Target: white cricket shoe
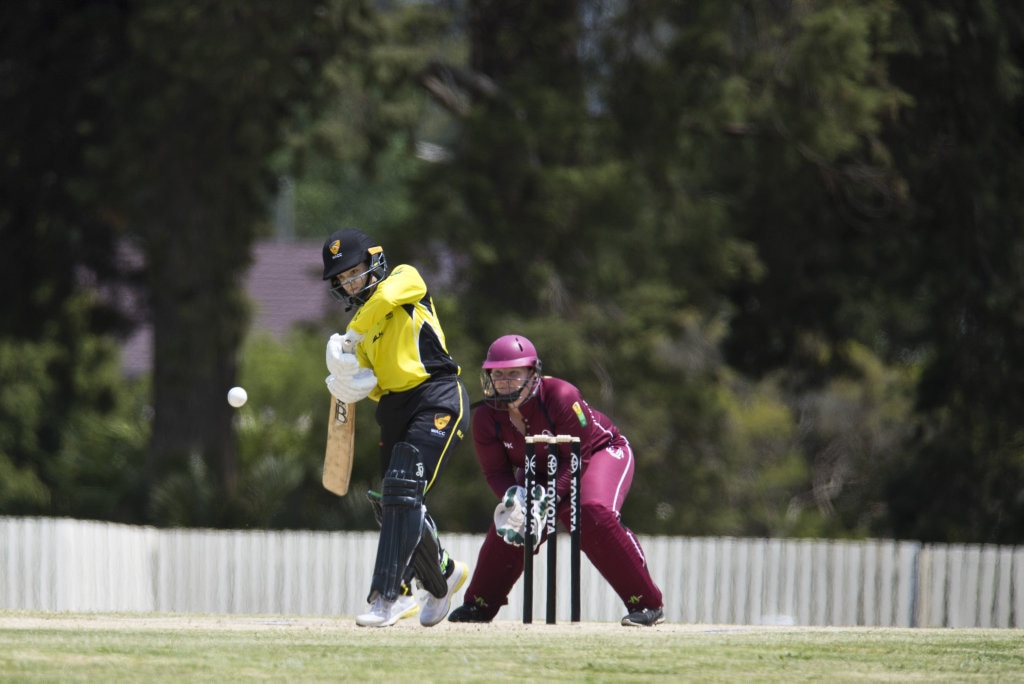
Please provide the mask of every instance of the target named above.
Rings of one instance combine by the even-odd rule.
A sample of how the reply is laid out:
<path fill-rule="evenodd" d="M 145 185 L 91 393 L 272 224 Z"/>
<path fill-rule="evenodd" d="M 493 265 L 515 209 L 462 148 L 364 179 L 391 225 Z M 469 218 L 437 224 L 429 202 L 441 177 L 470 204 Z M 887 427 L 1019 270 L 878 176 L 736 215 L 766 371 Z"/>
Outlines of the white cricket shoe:
<path fill-rule="evenodd" d="M 454 594 L 462 588 L 468 577 L 469 573 L 467 563 L 453 560 L 454 566 L 451 574 L 447 579 L 448 590 L 444 598 L 438 598 L 427 592 L 423 592 L 426 598 L 420 610 L 420 619 L 421 625 L 429 627 L 437 624 L 443 620 L 449 612 Z"/>
<path fill-rule="evenodd" d="M 420 608 L 412 595 L 399 595 L 395 601 L 389 601 L 380 596 L 374 601 L 369 611 L 356 617 L 356 625 L 371 627 L 387 627 L 395 624 L 398 620 L 416 615 Z"/>

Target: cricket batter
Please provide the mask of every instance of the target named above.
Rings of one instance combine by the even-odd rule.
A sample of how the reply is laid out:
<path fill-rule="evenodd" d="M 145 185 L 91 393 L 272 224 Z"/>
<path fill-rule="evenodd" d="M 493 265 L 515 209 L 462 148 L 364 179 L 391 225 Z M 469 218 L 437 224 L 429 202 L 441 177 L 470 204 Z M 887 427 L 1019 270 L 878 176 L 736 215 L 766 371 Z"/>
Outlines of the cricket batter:
<path fill-rule="evenodd" d="M 469 426 L 469 399 L 457 365 L 446 349 L 445 338 L 427 287 L 417 270 L 409 265 L 399 265 L 389 272 L 383 248 L 359 229 L 345 228 L 330 235 L 323 246 L 324 280 L 329 280 L 332 295 L 356 311 L 344 335 L 333 334 L 327 345 L 328 389 L 339 401 L 353 403 L 368 397 L 377 402 L 376 419 L 381 431 L 380 463 L 383 479 L 381 496 L 370 496 L 381 527 L 374 570 L 368 599 L 369 611 L 355 618 L 360 626 L 385 627 L 418 613 L 423 626 L 433 626 L 446 618 L 453 596 L 467 580 L 468 566 L 449 557 L 438 540 L 435 524 L 427 511 L 425 499 L 455 447 L 461 442 Z M 413 576 L 426 591 L 426 599 L 421 607 L 408 586 Z"/>
<path fill-rule="evenodd" d="M 490 488 L 499 499 L 494 521 L 481 547 L 473 577 L 465 593 L 463 604 L 448 615 L 451 622 L 490 622 L 508 599 L 508 594 L 523 571 L 523 547 L 526 517 L 523 484 L 527 435 L 570 435 L 580 437 L 581 479 L 580 545 L 584 553 L 620 597 L 628 613 L 620 622 L 626 626 L 651 626 L 664 621 L 662 593 L 650 576 L 643 551 L 634 533 L 621 523 L 620 512 L 634 475 L 634 459 L 630 444 L 606 416 L 591 408 L 575 386 L 561 379 L 542 375 L 541 363 L 533 344 L 521 335 L 506 335 L 492 342 L 482 367 L 484 402 L 473 414 L 472 431 L 477 457 Z M 568 496 L 570 475 L 568 453 L 560 452 L 556 490 L 558 518 L 569 528 Z"/>

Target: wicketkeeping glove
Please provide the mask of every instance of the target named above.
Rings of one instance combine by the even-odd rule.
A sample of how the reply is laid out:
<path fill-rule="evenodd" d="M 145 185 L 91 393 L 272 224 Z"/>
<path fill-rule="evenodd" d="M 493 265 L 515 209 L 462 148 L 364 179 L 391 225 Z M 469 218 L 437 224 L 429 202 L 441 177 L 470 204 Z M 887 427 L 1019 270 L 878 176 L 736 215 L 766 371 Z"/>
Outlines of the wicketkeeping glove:
<path fill-rule="evenodd" d="M 526 525 L 526 491 L 524 487 L 514 486 L 508 489 L 494 511 L 494 519 L 496 532 L 506 543 L 516 546 L 521 546 L 525 543 Z M 544 486 L 535 485 L 533 492 L 533 525 L 536 534 L 540 534 L 544 520 L 544 512 L 548 501 Z"/>
<path fill-rule="evenodd" d="M 359 368 L 354 374 L 348 377 L 338 377 L 332 374 L 326 378 L 326 383 L 330 393 L 340 401 L 347 403 L 358 402 L 367 396 L 377 386 L 377 379 L 374 373 L 369 368 Z"/>

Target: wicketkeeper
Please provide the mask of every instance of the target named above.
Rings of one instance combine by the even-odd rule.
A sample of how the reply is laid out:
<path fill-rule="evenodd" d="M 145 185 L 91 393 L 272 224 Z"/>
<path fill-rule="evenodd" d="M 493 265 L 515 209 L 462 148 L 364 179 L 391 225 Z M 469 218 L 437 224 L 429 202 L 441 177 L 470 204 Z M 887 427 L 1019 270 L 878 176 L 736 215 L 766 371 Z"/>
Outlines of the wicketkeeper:
<path fill-rule="evenodd" d="M 500 500 L 495 512 L 494 521 L 481 547 L 473 577 L 465 593 L 463 604 L 448 615 L 451 622 L 490 622 L 508 599 L 508 594 L 524 569 L 523 547 L 526 516 L 535 515 L 536 529 L 541 527 L 539 519 L 545 497 L 556 496 L 558 518 L 569 528 L 568 499 L 570 472 L 566 451 L 560 452 L 556 490 L 542 492 L 537 510 L 530 512 L 524 508 L 523 475 L 527 435 L 569 435 L 579 437 L 582 466 L 580 531 L 580 547 L 621 599 L 628 613 L 621 621 L 626 626 L 651 626 L 663 621 L 663 597 L 648 571 L 645 555 L 634 533 L 621 523 L 620 510 L 632 482 L 635 461 L 629 442 L 607 417 L 589 406 L 575 386 L 561 379 L 542 375 L 542 367 L 533 343 L 521 335 L 506 335 L 495 340 L 488 350 L 481 377 L 485 402 L 473 413 L 472 430 L 477 457 L 490 488 Z"/>
<path fill-rule="evenodd" d="M 383 248 L 361 231 L 350 227 L 333 233 L 323 245 L 324 279 L 330 281 L 331 293 L 355 312 L 344 335 L 334 334 L 327 344 L 328 389 L 340 402 L 353 403 L 368 397 L 377 402 L 376 419 L 381 431 L 380 459 L 383 490 L 370 498 L 381 527 L 373 576 L 368 597 L 369 611 L 355 618 L 360 626 L 385 627 L 419 612 L 421 625 L 432 626 L 446 618 L 453 597 L 468 577 L 467 564 L 450 558 L 440 543 L 435 525 L 426 508 L 426 496 L 469 426 L 469 400 L 458 366 L 446 349 L 445 338 L 425 282 L 413 266 L 402 264 L 389 271 Z M 409 587 L 413 577 L 426 591 L 423 606 L 418 604 Z"/>

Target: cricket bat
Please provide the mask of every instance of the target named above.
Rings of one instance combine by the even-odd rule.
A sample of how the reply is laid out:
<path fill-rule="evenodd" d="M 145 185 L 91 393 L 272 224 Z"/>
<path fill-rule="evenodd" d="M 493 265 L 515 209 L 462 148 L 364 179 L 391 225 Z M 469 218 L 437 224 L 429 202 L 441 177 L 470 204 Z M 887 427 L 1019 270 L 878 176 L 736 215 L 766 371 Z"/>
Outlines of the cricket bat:
<path fill-rule="evenodd" d="M 355 404 L 342 402 L 331 396 L 331 410 L 328 423 L 327 438 L 322 479 L 323 488 L 343 497 L 348 491 L 352 470 L 354 451 Z"/>

